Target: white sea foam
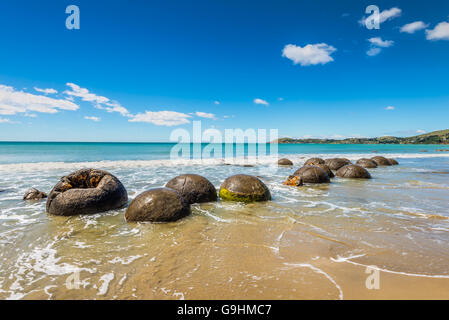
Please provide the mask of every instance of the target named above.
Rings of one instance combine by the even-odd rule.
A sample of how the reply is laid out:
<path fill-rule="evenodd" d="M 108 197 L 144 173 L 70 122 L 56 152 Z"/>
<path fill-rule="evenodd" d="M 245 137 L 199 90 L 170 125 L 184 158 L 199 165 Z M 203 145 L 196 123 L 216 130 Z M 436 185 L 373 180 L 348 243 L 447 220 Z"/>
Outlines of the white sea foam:
<path fill-rule="evenodd" d="M 173 166 L 215 165 L 223 165 L 227 164 L 238 165 L 243 165 L 248 163 L 255 164 L 268 165 L 277 163 L 278 157 L 270 156 L 258 157 L 251 156 L 244 158 L 235 158 L 230 161 L 222 159 L 208 158 L 210 159 L 176 159 L 172 160 L 168 159 L 152 160 L 130 160 L 79 162 L 48 162 L 26 163 L 0 164 L 0 172 L 6 172 L 17 171 L 21 172 L 36 171 L 59 170 L 73 170 L 87 167 L 104 168 L 137 168 Z M 373 157 L 374 153 L 344 154 L 339 153 L 337 154 L 284 154 L 279 156 L 290 158 L 293 162 L 303 163 L 306 158 L 318 157 L 325 158 L 335 158 L 342 157 L 354 160 Z M 441 157 L 445 158 L 449 158 L 449 154 L 445 153 L 398 153 L 394 154 L 388 154 L 388 157 L 400 159 L 429 158 Z"/>

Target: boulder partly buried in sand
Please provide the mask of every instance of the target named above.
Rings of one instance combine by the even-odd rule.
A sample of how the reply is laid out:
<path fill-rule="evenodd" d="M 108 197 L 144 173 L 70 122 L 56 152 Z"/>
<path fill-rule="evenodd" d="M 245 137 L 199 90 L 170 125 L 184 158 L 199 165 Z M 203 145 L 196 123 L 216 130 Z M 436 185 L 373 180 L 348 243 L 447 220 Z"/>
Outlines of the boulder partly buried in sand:
<path fill-rule="evenodd" d="M 185 174 L 176 177 L 169 181 L 166 185 L 166 187 L 176 190 L 180 194 L 188 204 L 200 203 L 216 201 L 217 199 L 217 191 L 213 184 L 207 179 L 199 175 L 193 174 Z"/>
<path fill-rule="evenodd" d="M 126 221 L 139 222 L 173 222 L 187 216 L 191 213 L 190 206 L 184 199 L 178 191 L 168 188 L 156 188 L 147 191 L 137 196 L 131 203 L 127 209 L 125 215 Z"/>
<path fill-rule="evenodd" d="M 285 158 L 278 160 L 278 165 L 283 166 L 292 166 L 293 164 L 294 163 L 290 160 Z"/>
<path fill-rule="evenodd" d="M 307 160 L 304 164 L 304 166 L 310 165 L 325 164 L 325 160 L 324 160 L 320 158 L 311 158 Z"/>
<path fill-rule="evenodd" d="M 301 177 L 293 175 L 292 175 L 287 178 L 287 180 L 282 184 L 284 185 L 296 187 L 302 186 L 303 185 L 303 181 Z"/>
<path fill-rule="evenodd" d="M 377 166 L 376 162 L 371 159 L 362 158 L 357 161 L 356 164 L 364 168 L 377 168 Z"/>
<path fill-rule="evenodd" d="M 399 162 L 397 160 L 390 158 L 388 159 L 392 166 L 393 165 L 399 165 Z"/>
<path fill-rule="evenodd" d="M 47 198 L 47 194 L 38 190 L 34 188 L 30 188 L 30 189 L 26 191 L 22 199 L 27 201 L 30 200 L 40 200 L 46 198 Z"/>
<path fill-rule="evenodd" d="M 386 158 L 381 156 L 378 156 L 371 158 L 378 166 L 391 166 L 391 165 L 390 161 Z"/>
<path fill-rule="evenodd" d="M 331 159 L 327 159 L 326 158 L 325 163 L 330 169 L 335 171 L 346 165 L 351 164 L 351 163 L 348 159 L 338 158 L 333 158 Z"/>
<path fill-rule="evenodd" d="M 261 180 L 256 177 L 248 175 L 240 174 L 239 175 L 235 175 L 228 178 L 221 185 L 219 194 L 221 199 L 231 201 L 247 202 L 266 201 L 271 200 L 271 194 L 268 188 Z"/>
<path fill-rule="evenodd" d="M 346 165 L 338 170 L 336 173 L 337 177 L 356 179 L 370 179 L 371 177 L 370 173 L 364 168 L 358 165 Z"/>
<path fill-rule="evenodd" d="M 50 214 L 64 216 L 69 216 L 81 214 L 92 214 L 120 208 L 126 205 L 128 201 L 128 197 L 126 189 L 118 179 L 107 171 L 91 169 L 82 169 L 61 178 L 60 182 L 58 182 L 50 193 L 46 205 L 46 211 Z"/>
<path fill-rule="evenodd" d="M 305 166 L 295 171 L 293 175 L 301 177 L 303 183 L 310 183 L 314 184 L 325 183 L 329 183 L 330 179 L 327 173 L 322 169 L 316 166 Z"/>

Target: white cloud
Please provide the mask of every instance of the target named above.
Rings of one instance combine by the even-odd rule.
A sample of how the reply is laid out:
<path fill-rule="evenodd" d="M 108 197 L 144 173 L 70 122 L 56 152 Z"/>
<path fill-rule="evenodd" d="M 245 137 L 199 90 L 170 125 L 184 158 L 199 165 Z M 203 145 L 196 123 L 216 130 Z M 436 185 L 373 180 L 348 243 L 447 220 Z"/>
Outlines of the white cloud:
<path fill-rule="evenodd" d="M 256 104 L 259 104 L 267 106 L 269 106 L 269 103 L 266 101 L 262 99 L 258 98 L 257 98 L 252 101 Z"/>
<path fill-rule="evenodd" d="M 394 7 L 393 8 L 380 12 L 379 17 L 379 23 L 382 23 L 388 20 L 391 20 L 401 15 L 402 11 L 400 8 Z M 366 18 L 364 17 L 359 21 L 361 25 L 365 26 L 366 24 L 367 19 L 368 21 L 372 21 L 374 18 L 374 14 L 373 14 Z"/>
<path fill-rule="evenodd" d="M 101 118 L 93 116 L 85 116 L 84 119 L 89 120 L 96 122 L 102 121 L 101 120 Z"/>
<path fill-rule="evenodd" d="M 379 54 L 382 50 L 381 48 L 386 48 L 392 46 L 394 43 L 394 41 L 390 40 L 382 40 L 382 38 L 380 37 L 374 37 L 366 40 L 369 41 L 371 45 L 371 48 L 366 52 L 368 56 L 375 56 Z"/>
<path fill-rule="evenodd" d="M 283 97 L 279 97 L 278 100 L 279 101 L 284 101 L 284 98 Z"/>
<path fill-rule="evenodd" d="M 396 109 L 395 108 L 394 106 L 388 106 L 384 109 L 387 110 L 391 111 Z"/>
<path fill-rule="evenodd" d="M 37 112 L 54 114 L 61 110 L 67 110 L 74 111 L 79 109 L 79 106 L 72 102 L 61 99 L 55 99 L 41 95 L 36 95 L 20 91 L 16 91 L 13 87 L 2 85 L 0 85 L 0 114 L 5 115 L 13 115 L 19 113 Z"/>
<path fill-rule="evenodd" d="M 11 123 L 13 122 L 9 119 L 5 118 L 0 118 L 0 123 Z"/>
<path fill-rule="evenodd" d="M 405 25 L 401 27 L 400 32 L 412 34 L 419 30 L 421 30 L 426 28 L 430 25 L 424 23 L 423 21 L 416 21 Z"/>
<path fill-rule="evenodd" d="M 381 52 L 381 49 L 377 47 L 373 47 L 371 48 L 366 52 L 368 56 L 375 56 Z"/>
<path fill-rule="evenodd" d="M 427 132 L 424 130 L 419 129 L 415 131 L 417 132 L 416 133 L 420 134 L 424 134 Z"/>
<path fill-rule="evenodd" d="M 71 97 L 76 97 L 80 98 L 84 101 L 93 103 L 96 108 L 104 110 L 108 112 L 117 112 L 124 116 L 131 116 L 128 110 L 122 106 L 117 101 L 113 101 L 106 97 L 97 95 L 93 93 L 89 92 L 89 90 L 85 88 L 81 88 L 81 87 L 73 83 L 67 83 L 66 85 L 72 89 L 63 92 Z"/>
<path fill-rule="evenodd" d="M 298 46 L 291 44 L 289 44 L 284 47 L 282 56 L 287 58 L 291 60 L 296 64 L 300 64 L 301 66 L 305 66 L 321 64 L 325 64 L 335 60 L 331 56 L 337 49 L 332 46 L 322 43 L 318 44 L 309 44 L 303 47 Z"/>
<path fill-rule="evenodd" d="M 190 115 L 173 111 L 159 111 L 157 112 L 147 111 L 144 113 L 140 113 L 131 117 L 128 121 L 131 122 L 140 122 L 151 123 L 160 126 L 173 126 L 190 123 Z"/>
<path fill-rule="evenodd" d="M 196 112 L 195 115 L 199 117 L 211 119 L 216 119 L 216 116 L 214 114 L 210 113 L 200 112 Z"/>
<path fill-rule="evenodd" d="M 214 101 L 215 106 L 216 105 L 220 105 L 220 102 L 218 101 Z"/>
<path fill-rule="evenodd" d="M 436 25 L 434 29 L 426 30 L 426 36 L 427 40 L 449 40 L 449 23 L 447 22 L 442 22 L 437 25 Z"/>
<path fill-rule="evenodd" d="M 394 41 L 390 40 L 383 40 L 379 37 L 374 37 L 367 40 L 373 45 L 380 47 L 389 47 L 393 45 L 394 43 Z"/>
<path fill-rule="evenodd" d="M 35 87 L 34 88 L 35 91 L 40 92 L 46 94 L 56 94 L 59 92 L 56 90 L 51 88 L 43 89 L 42 89 Z"/>

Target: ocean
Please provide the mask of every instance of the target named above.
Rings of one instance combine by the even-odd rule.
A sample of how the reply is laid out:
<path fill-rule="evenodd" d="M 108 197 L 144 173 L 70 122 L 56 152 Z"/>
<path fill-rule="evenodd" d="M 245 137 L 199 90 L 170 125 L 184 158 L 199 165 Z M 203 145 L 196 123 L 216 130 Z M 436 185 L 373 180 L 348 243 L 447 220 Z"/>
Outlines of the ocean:
<path fill-rule="evenodd" d="M 449 298 L 449 152 L 438 151 L 449 147 L 437 145 L 278 145 L 278 155 L 262 155 L 263 148 L 253 152 L 251 146 L 232 146 L 234 151 L 241 147 L 243 157 L 231 159 L 222 158 L 226 147 L 220 145 L 212 155 L 199 159 L 194 154 L 176 159 L 170 159 L 173 143 L 76 143 L 0 142 L 0 299 L 330 299 Z M 220 201 L 192 206 L 192 215 L 180 221 L 166 224 L 128 223 L 124 220 L 124 209 L 86 216 L 58 217 L 45 214 L 45 201 L 24 202 L 21 197 L 31 186 L 48 193 L 61 177 L 80 168 L 95 168 L 109 171 L 121 180 L 128 192 L 129 201 L 145 190 L 162 186 L 173 177 L 183 173 L 196 173 L 208 178 L 217 188 L 229 176 L 242 173 L 258 176 L 270 189 L 273 198 L 270 202 L 247 204 Z M 401 165 L 369 169 L 373 179 L 365 181 L 336 178 L 329 184 L 304 186 L 297 188 L 285 186 L 281 183 L 310 157 L 344 157 L 353 160 L 381 155 L 397 159 Z M 294 162 L 294 167 L 277 167 L 277 158 L 287 157 Z"/>

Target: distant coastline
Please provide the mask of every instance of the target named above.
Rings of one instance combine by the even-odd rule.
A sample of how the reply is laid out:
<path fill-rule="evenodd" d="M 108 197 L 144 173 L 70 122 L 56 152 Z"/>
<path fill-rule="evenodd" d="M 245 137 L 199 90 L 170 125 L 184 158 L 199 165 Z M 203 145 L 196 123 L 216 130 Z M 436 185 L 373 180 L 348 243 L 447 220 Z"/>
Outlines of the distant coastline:
<path fill-rule="evenodd" d="M 386 136 L 374 138 L 348 138 L 339 140 L 337 139 L 316 139 L 312 138 L 306 139 L 282 138 L 273 141 L 274 143 L 285 144 L 438 144 L 442 145 L 449 144 L 449 129 L 447 129 L 410 137 L 402 137 Z"/>

